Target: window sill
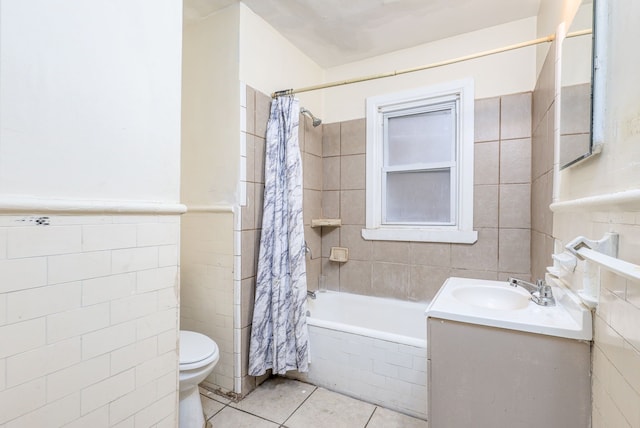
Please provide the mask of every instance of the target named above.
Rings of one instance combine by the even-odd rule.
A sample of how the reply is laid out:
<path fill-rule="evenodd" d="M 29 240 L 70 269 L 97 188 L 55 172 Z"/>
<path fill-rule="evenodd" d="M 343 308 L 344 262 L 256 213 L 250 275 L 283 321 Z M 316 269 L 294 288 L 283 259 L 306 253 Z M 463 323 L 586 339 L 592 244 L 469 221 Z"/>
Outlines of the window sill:
<path fill-rule="evenodd" d="M 366 240 L 378 240 L 401 241 L 424 242 L 459 243 L 468 244 L 472 244 L 476 242 L 478 237 L 477 231 L 446 230 L 430 229 L 408 228 L 384 228 L 372 229 L 366 228 L 362 230 L 362 237 Z"/>

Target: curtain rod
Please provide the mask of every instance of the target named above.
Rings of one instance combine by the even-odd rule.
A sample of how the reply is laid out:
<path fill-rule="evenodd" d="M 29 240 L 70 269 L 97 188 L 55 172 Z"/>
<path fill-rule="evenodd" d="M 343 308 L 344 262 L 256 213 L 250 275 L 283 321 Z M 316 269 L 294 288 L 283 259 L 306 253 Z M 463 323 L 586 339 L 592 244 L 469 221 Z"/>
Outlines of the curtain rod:
<path fill-rule="evenodd" d="M 272 98 L 276 98 L 282 96 L 328 88 L 356 83 L 400 75 L 429 69 L 452 64 L 504 52 L 545 43 L 552 42 L 556 38 L 555 33 L 547 36 L 524 42 L 469 55 L 459 57 L 452 59 L 415 67 L 387 72 L 379 74 L 315 85 L 292 89 L 277 91 L 271 94 Z M 564 37 L 568 38 L 591 34 L 592 29 L 586 29 L 569 33 Z"/>

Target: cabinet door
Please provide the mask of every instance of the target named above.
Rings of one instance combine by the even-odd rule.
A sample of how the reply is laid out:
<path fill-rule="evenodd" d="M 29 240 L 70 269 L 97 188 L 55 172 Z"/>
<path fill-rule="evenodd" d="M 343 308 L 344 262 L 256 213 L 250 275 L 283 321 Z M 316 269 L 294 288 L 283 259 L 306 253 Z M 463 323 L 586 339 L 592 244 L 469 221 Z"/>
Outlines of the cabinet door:
<path fill-rule="evenodd" d="M 535 334 L 429 318 L 428 324 L 429 374 L 429 404 L 428 417 L 431 428 L 495 428 L 508 427 L 583 428 L 589 426 L 591 410 L 590 394 L 590 348 L 588 343 Z"/>

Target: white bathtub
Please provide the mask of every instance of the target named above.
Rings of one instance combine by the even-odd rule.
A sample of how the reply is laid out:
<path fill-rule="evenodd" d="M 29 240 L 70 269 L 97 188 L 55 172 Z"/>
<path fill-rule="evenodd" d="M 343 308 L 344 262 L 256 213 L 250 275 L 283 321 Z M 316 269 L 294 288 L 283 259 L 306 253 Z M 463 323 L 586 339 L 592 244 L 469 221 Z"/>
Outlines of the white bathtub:
<path fill-rule="evenodd" d="M 424 312 L 429 303 L 416 303 L 327 291 L 317 293 L 317 299 L 308 299 L 309 315 L 307 319 L 310 339 L 310 371 L 305 374 L 292 373 L 292 377 L 420 418 L 426 419 L 426 321 Z"/>

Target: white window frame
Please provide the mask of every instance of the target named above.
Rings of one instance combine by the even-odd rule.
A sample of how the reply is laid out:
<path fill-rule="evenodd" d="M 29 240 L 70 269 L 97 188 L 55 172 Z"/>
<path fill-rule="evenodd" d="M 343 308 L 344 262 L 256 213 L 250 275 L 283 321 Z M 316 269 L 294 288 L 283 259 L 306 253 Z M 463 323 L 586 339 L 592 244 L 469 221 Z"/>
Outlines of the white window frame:
<path fill-rule="evenodd" d="M 363 238 L 369 240 L 381 240 L 462 243 L 472 244 L 477 241 L 477 232 L 473 230 L 473 186 L 474 152 L 473 140 L 474 124 L 474 84 L 472 79 L 465 79 L 407 91 L 366 98 L 366 109 L 367 136 L 366 145 L 366 225 L 362 232 Z M 457 193 L 451 202 L 455 214 L 451 223 L 435 224 L 410 223 L 406 224 L 385 224 L 383 220 L 383 211 L 385 194 L 384 165 L 384 152 L 386 148 L 385 117 L 396 112 L 412 109 L 412 114 L 416 109 L 433 110 L 434 106 L 455 103 L 456 121 L 456 134 L 455 161 L 451 168 L 452 180 L 452 193 Z"/>

